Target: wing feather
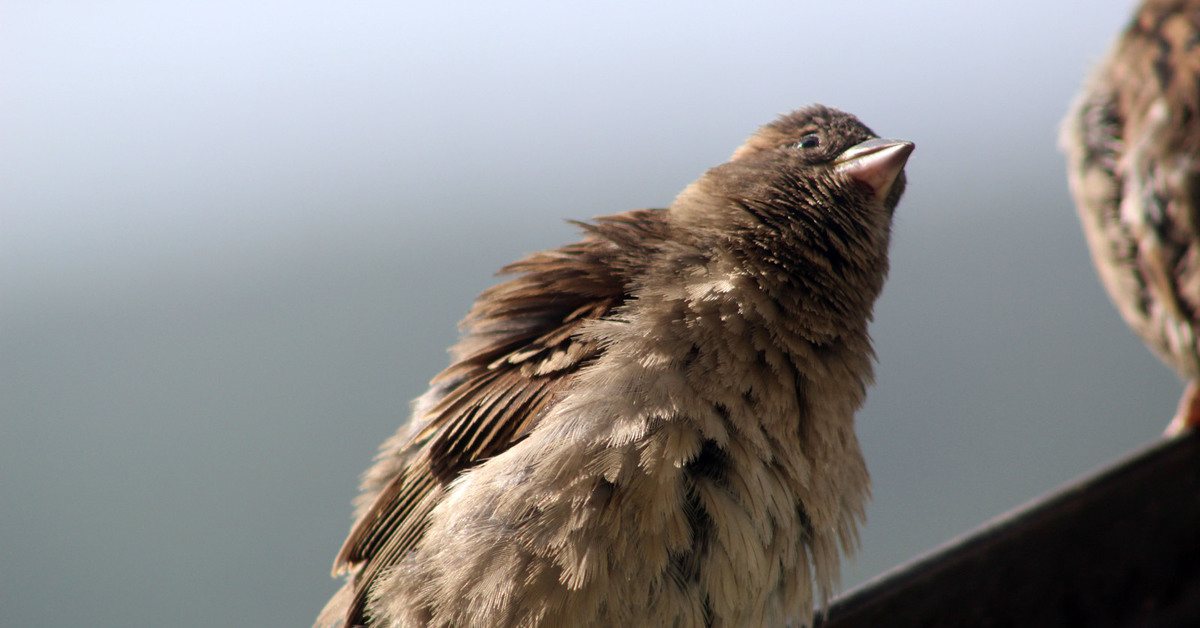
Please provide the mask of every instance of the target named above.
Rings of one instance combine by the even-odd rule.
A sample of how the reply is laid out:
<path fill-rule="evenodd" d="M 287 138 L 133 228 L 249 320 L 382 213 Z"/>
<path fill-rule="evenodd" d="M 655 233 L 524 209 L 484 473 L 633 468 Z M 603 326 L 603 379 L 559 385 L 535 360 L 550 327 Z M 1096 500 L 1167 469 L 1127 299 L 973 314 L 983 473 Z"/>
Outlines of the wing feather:
<path fill-rule="evenodd" d="M 420 541 L 428 524 L 429 514 L 443 498 L 447 485 L 467 469 L 507 450 L 524 437 L 556 400 L 569 389 L 572 376 L 598 356 L 604 347 L 579 337 L 578 332 L 590 321 L 603 318 L 628 299 L 640 261 L 667 236 L 661 210 L 640 210 L 584 224 L 584 240 L 555 250 L 538 253 L 505 267 L 501 272 L 518 276 L 482 293 L 463 322 L 464 336 L 452 351 L 452 364 L 432 380 L 431 399 L 385 448 L 364 482 L 364 496 L 370 500 L 335 560 L 334 573 L 350 573 L 346 586 L 325 609 L 317 625 L 360 625 L 372 585 L 379 574 L 400 562 Z"/>

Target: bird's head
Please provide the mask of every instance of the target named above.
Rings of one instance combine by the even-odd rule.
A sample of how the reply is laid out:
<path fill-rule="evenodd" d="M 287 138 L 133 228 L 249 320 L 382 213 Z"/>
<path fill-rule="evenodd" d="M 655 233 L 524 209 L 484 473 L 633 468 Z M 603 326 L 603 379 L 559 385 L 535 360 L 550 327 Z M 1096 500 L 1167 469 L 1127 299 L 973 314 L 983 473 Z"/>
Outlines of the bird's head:
<path fill-rule="evenodd" d="M 751 241 L 778 250 L 795 243 L 813 255 L 830 257 L 831 262 L 847 261 L 875 265 L 875 258 L 885 256 L 892 214 L 905 188 L 904 166 L 914 147 L 910 141 L 881 139 L 853 115 L 817 104 L 780 117 L 757 131 L 734 154 L 729 162 L 713 168 L 686 189 L 671 207 L 674 217 L 691 232 L 710 234 L 714 239 L 745 243 Z"/>
<path fill-rule="evenodd" d="M 818 180 L 830 187 L 859 188 L 867 204 L 880 204 L 889 213 L 893 211 L 905 187 L 904 166 L 914 147 L 913 143 L 903 140 L 881 139 L 853 115 L 818 104 L 783 116 L 760 129 L 736 150 L 730 162 L 757 170 L 776 171 Z M 858 196 L 852 192 L 844 191 L 842 196 Z"/>

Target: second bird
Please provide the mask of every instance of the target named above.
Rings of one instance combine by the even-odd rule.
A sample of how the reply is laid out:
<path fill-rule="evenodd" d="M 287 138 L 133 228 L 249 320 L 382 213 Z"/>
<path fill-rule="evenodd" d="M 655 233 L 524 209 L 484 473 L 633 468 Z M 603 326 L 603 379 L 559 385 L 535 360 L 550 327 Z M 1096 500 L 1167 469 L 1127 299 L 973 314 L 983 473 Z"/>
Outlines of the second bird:
<path fill-rule="evenodd" d="M 1098 274 L 1124 319 L 1151 349 L 1190 383 L 1167 432 L 1172 433 L 1200 425 L 1200 226 L 1200 0 L 1147 0 L 1091 77 L 1064 122 L 1062 144 L 1067 154 L 1070 184 Z"/>
<path fill-rule="evenodd" d="M 850 114 L 816 105 L 782 117 L 758 131 L 724 163 L 688 186 L 668 208 L 616 214 L 585 225 L 582 241 L 530 256 L 503 269 L 516 277 L 481 294 L 467 317 L 451 363 L 416 403 L 411 421 L 386 443 L 364 482 L 356 522 L 334 566 L 348 580 L 317 621 L 322 626 L 438 627 L 595 626 L 755 627 L 808 624 L 813 614 L 813 588 L 826 600 L 838 582 L 841 556 L 854 550 L 869 491 L 868 475 L 854 430 L 854 414 L 864 401 L 874 358 L 868 331 L 873 305 L 884 284 L 892 215 L 906 184 L 903 171 L 912 143 L 881 139 Z"/>

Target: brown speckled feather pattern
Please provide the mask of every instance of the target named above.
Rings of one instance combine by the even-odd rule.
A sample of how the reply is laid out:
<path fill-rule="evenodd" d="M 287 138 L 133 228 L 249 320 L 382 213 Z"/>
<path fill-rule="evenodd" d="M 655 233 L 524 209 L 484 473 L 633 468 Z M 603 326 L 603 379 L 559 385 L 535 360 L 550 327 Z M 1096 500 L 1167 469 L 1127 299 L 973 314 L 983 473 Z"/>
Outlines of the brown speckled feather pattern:
<path fill-rule="evenodd" d="M 1099 275 L 1124 319 L 1157 354 L 1188 380 L 1200 377 L 1196 329 L 1200 312 L 1200 237 L 1198 216 L 1200 188 L 1200 0 L 1154 0 L 1142 3 L 1129 27 L 1117 40 L 1107 58 L 1098 66 L 1064 122 L 1062 145 L 1068 156 L 1068 174 L 1083 226 Z"/>
<path fill-rule="evenodd" d="M 535 254 L 503 269 L 516 276 L 482 294 L 464 321 L 464 336 L 452 352 L 452 363 L 413 406 L 413 418 L 384 447 L 363 482 L 356 522 L 334 565 L 347 582 L 318 619 L 318 626 L 538 628 L 623 626 L 736 627 L 807 625 L 813 613 L 813 591 L 826 600 L 837 583 L 841 557 L 855 548 L 870 484 L 852 424 L 872 377 L 873 353 L 866 327 L 886 276 L 891 217 L 906 184 L 902 170 L 912 143 L 878 139 L 853 116 L 816 105 L 785 116 L 761 129 L 725 164 L 711 169 L 664 210 L 640 210 L 598 219 L 575 244 Z"/>
<path fill-rule="evenodd" d="M 335 573 L 366 563 L 354 578 L 358 583 L 370 583 L 378 573 L 396 564 L 421 536 L 430 508 L 437 503 L 446 484 L 475 463 L 507 449 L 530 429 L 559 389 L 570 385 L 570 376 L 596 356 L 600 346 L 574 337 L 585 322 L 603 317 L 628 297 L 627 288 L 640 256 L 662 238 L 662 210 L 644 210 L 599 219 L 596 225 L 578 223 L 590 236 L 578 243 L 532 255 L 499 271 L 520 276 L 483 292 L 463 322 L 464 336 L 452 351 L 452 365 L 433 379 L 431 390 L 417 405 L 430 408 L 416 414 L 419 420 L 400 432 L 381 453 L 379 464 L 368 476 L 360 503 L 368 504 L 335 562 Z M 358 585 L 347 623 L 358 624 L 369 587 Z"/>

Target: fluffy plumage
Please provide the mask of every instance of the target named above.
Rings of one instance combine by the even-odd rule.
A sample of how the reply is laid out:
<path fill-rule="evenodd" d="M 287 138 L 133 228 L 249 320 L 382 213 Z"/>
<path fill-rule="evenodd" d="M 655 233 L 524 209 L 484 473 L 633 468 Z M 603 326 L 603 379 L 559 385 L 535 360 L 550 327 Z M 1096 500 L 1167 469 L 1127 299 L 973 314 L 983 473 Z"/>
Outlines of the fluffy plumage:
<path fill-rule="evenodd" d="M 1200 421 L 1196 382 L 1200 375 L 1197 328 L 1200 311 L 1200 193 L 1200 0 L 1147 0 L 1086 84 L 1065 120 L 1061 142 L 1068 158 L 1070 185 L 1098 273 L 1122 316 L 1145 343 L 1190 383 L 1170 431 L 1177 431 Z"/>
<path fill-rule="evenodd" d="M 364 480 L 357 521 L 334 566 L 348 581 L 325 609 L 317 625 L 520 627 L 524 626 L 764 626 L 811 619 L 813 586 L 826 598 L 837 582 L 840 554 L 853 550 L 870 483 L 852 425 L 873 371 L 867 324 L 885 279 L 891 215 L 905 186 L 902 169 L 913 145 L 879 139 L 853 116 L 819 105 L 789 114 L 759 130 L 727 163 L 710 170 L 665 209 L 632 211 L 584 224 L 582 241 L 530 256 L 502 270 L 516 277 L 481 294 L 463 324 L 465 335 L 452 352 L 452 363 L 415 404 L 412 420 L 387 442 Z"/>

